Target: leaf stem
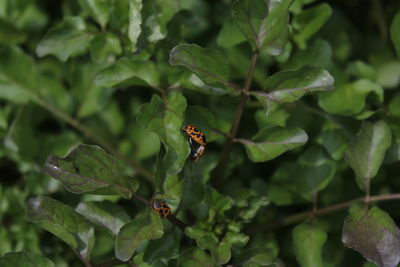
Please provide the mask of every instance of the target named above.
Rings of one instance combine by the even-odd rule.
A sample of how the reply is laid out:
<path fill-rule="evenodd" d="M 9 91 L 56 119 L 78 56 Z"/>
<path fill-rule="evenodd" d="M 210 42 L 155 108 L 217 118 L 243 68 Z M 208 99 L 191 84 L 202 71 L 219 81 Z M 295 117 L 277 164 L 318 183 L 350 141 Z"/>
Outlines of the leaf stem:
<path fill-rule="evenodd" d="M 288 216 L 281 219 L 272 223 L 268 225 L 272 229 L 290 225 L 303 220 L 313 215 L 315 216 L 328 214 L 337 211 L 345 209 L 349 207 L 353 203 L 359 201 L 366 201 L 366 197 L 359 198 L 329 206 L 315 210 L 317 211 L 311 210 L 307 211 Z M 374 202 L 378 202 L 383 201 L 400 199 L 400 193 L 396 194 L 371 196 L 368 197 L 369 203 Z"/>
<path fill-rule="evenodd" d="M 253 78 L 254 71 L 258 57 L 258 53 L 256 51 L 252 56 L 248 69 L 248 71 L 244 87 L 242 91 L 241 99 L 239 105 L 236 110 L 234 120 L 232 124 L 229 136 L 222 150 L 219 161 L 212 175 L 214 179 L 213 180 L 218 183 L 221 183 L 224 177 L 226 166 L 228 162 L 233 142 L 234 142 L 240 123 L 248 96 L 248 94 Z"/>
<path fill-rule="evenodd" d="M 127 164 L 133 167 L 137 173 L 152 182 L 153 178 L 152 174 L 148 171 L 142 167 L 135 161 L 131 160 L 116 149 L 109 143 L 94 133 L 88 128 L 83 125 L 77 120 L 73 118 L 63 111 L 45 101 L 39 97 L 35 96 L 33 98 L 36 103 L 53 114 L 57 117 L 63 120 L 80 132 L 86 137 L 89 138 L 114 155 L 115 156 L 122 160 Z"/>

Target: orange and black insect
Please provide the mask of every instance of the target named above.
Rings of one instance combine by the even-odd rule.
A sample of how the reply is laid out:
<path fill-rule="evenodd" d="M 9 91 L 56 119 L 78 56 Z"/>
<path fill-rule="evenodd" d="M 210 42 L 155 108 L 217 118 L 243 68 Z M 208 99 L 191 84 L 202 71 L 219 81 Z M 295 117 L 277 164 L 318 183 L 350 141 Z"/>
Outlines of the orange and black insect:
<path fill-rule="evenodd" d="M 157 211 L 162 218 L 166 218 L 170 215 L 171 211 L 171 210 L 168 205 L 167 205 L 165 201 L 154 201 L 152 204 L 152 208 Z"/>
<path fill-rule="evenodd" d="M 204 146 L 207 144 L 206 139 L 204 134 L 200 131 L 193 125 L 187 125 L 183 127 L 183 132 L 185 132 L 192 140 L 201 145 Z"/>
<path fill-rule="evenodd" d="M 200 145 L 195 149 L 192 148 L 190 158 L 193 162 L 197 162 L 204 153 L 205 151 L 205 147 L 204 145 Z"/>

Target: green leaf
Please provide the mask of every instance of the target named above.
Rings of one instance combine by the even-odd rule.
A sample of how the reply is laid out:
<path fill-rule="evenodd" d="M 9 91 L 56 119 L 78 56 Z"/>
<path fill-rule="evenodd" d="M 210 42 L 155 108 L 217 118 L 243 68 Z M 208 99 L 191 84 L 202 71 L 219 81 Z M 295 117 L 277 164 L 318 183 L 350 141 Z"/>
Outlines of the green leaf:
<path fill-rule="evenodd" d="M 361 112 L 364 108 L 366 104 L 366 99 L 369 94 L 373 93 L 377 98 L 377 102 L 383 102 L 383 91 L 382 87 L 375 83 L 365 79 L 361 79 L 351 83 L 337 86 L 334 90 L 325 94 L 319 95 L 318 103 L 321 108 L 330 113 L 347 116 L 351 116 Z"/>
<path fill-rule="evenodd" d="M 143 85 L 158 86 L 160 81 L 160 74 L 153 63 L 150 61 L 133 61 L 126 57 L 122 57 L 116 62 L 111 66 L 101 71 L 96 75 L 95 82 L 97 86 L 111 87 L 115 87 L 131 85 Z"/>
<path fill-rule="evenodd" d="M 121 227 L 129 221 L 130 217 L 126 213 L 120 206 L 113 203 L 109 201 L 105 201 L 101 202 L 83 202 L 79 203 L 75 210 L 83 216 L 88 220 L 109 230 L 113 235 L 117 235 Z"/>
<path fill-rule="evenodd" d="M 229 72 L 230 72 L 228 63 L 223 55 L 217 51 L 209 48 L 203 48 L 197 45 L 193 44 L 183 44 L 175 47 L 170 51 L 169 58 L 169 63 L 172 65 L 181 65 L 186 67 L 190 69 L 204 82 L 208 84 L 220 86 L 224 85 L 229 86 L 228 80 Z"/>
<path fill-rule="evenodd" d="M 400 117 L 400 95 L 395 95 L 391 100 L 388 107 L 390 113 L 395 116 Z"/>
<path fill-rule="evenodd" d="M 360 60 L 356 60 L 356 61 L 350 63 L 346 69 L 346 72 L 358 78 L 366 79 L 371 80 L 376 80 L 376 76 L 377 76 L 375 68 L 374 68 L 370 65 Z"/>
<path fill-rule="evenodd" d="M 400 61 L 388 60 L 387 61 L 380 65 L 377 69 L 376 82 L 384 88 L 393 89 L 397 88 L 397 87 L 400 83 Z"/>
<path fill-rule="evenodd" d="M 115 254 L 118 259 L 122 261 L 127 261 L 131 258 L 135 251 L 137 247 L 145 241 L 162 237 L 164 233 L 163 226 L 160 218 L 158 213 L 152 210 L 149 215 L 143 214 L 123 226 L 118 233 L 117 238 L 116 236 Z"/>
<path fill-rule="evenodd" d="M 93 38 L 90 44 L 90 50 L 92 61 L 97 63 L 104 62 L 108 60 L 109 60 L 109 56 L 121 54 L 122 50 L 120 43 L 120 41 L 118 37 L 110 33 L 103 33 L 105 34 L 100 34 Z"/>
<path fill-rule="evenodd" d="M 268 2 L 263 0 L 245 0 L 234 2 L 232 6 L 232 16 L 234 22 L 247 38 L 253 50 L 257 50 L 264 54 L 277 55 L 281 54 L 289 36 L 289 26 L 288 28 L 289 14 L 288 9 L 292 1 L 293 0 L 269 0 Z"/>
<path fill-rule="evenodd" d="M 322 258 L 322 248 L 327 239 L 327 234 L 321 228 L 314 224 L 303 223 L 295 227 L 293 231 L 293 241 L 297 260 L 302 267 L 313 267 L 324 266 Z"/>
<path fill-rule="evenodd" d="M 315 34 L 326 22 L 332 14 L 332 8 L 326 3 L 324 3 L 304 10 L 294 18 L 293 22 L 294 28 L 299 30 L 295 35 L 294 33 L 293 38 L 297 45 L 302 49 L 306 48 L 307 44 L 307 40 Z"/>
<path fill-rule="evenodd" d="M 158 260 L 163 259 L 168 259 L 175 258 L 179 255 L 179 250 L 180 240 L 181 234 L 177 228 L 175 227 L 172 231 L 160 238 L 154 240 L 150 240 L 145 250 L 143 258 L 147 263 L 152 264 Z"/>
<path fill-rule="evenodd" d="M 88 259 L 94 244 L 94 230 L 93 228 L 84 217 L 77 213 L 70 207 L 60 202 L 47 197 L 38 197 L 34 198 L 30 198 L 27 203 L 26 215 L 29 221 L 50 232 L 55 235 L 69 245 L 83 257 Z"/>
<path fill-rule="evenodd" d="M 180 93 L 172 92 L 163 101 L 158 95 L 153 95 L 151 102 L 142 106 L 138 117 L 138 121 L 143 124 L 145 128 L 157 134 L 162 141 L 166 149 L 166 154 L 164 158 L 164 167 L 168 173 L 175 174 L 181 170 L 190 152 L 189 147 L 181 130 L 183 125 L 184 119 L 183 115 L 186 108 L 186 100 Z"/>
<path fill-rule="evenodd" d="M 217 37 L 217 44 L 222 47 L 229 48 L 246 41 L 246 38 L 242 33 L 234 24 L 232 19 L 231 18 L 227 18 L 224 22 L 223 26 Z"/>
<path fill-rule="evenodd" d="M 100 24 L 103 29 L 107 23 L 109 18 L 110 7 L 109 6 L 109 2 L 105 0 L 79 0 L 79 3 L 82 9 L 86 11 L 89 14 Z"/>
<path fill-rule="evenodd" d="M 54 267 L 55 265 L 53 262 L 46 258 L 33 252 L 24 251 L 22 252 L 11 252 L 6 254 L 2 257 L 0 259 L 0 266 L 5 267 L 25 266 L 38 267 Z"/>
<path fill-rule="evenodd" d="M 354 203 L 349 210 L 349 214 L 346 218 L 344 223 L 342 235 L 342 242 L 347 246 L 361 253 L 363 257 L 381 267 L 396 267 L 400 261 L 400 231 L 396 225 L 396 224 L 387 213 L 375 206 L 368 210 L 366 207 L 359 203 Z"/>
<path fill-rule="evenodd" d="M 25 41 L 27 36 L 24 33 L 24 32 L 16 28 L 15 25 L 8 22 L 0 18 L 0 44 L 12 45 L 16 45 Z"/>
<path fill-rule="evenodd" d="M 138 38 L 141 33 L 142 16 L 141 15 L 143 4 L 142 5 L 142 0 L 129 0 L 129 19 L 128 36 L 132 44 L 132 51 L 135 51 Z"/>
<path fill-rule="evenodd" d="M 190 248 L 192 249 L 185 250 L 178 258 L 178 266 L 182 266 L 201 267 L 213 267 L 215 266 L 210 256 L 207 254 L 202 250 L 198 248 Z"/>
<path fill-rule="evenodd" d="M 248 250 L 244 253 L 243 253 L 239 259 L 240 266 L 247 267 L 272 266 L 275 267 L 283 267 L 286 265 L 279 259 L 278 259 L 274 252 L 270 249 L 265 248 L 261 248 L 259 249 L 254 249 Z"/>
<path fill-rule="evenodd" d="M 54 155 L 49 156 L 43 168 L 44 172 L 63 183 L 67 190 L 77 194 L 89 192 L 93 194 L 108 195 L 118 195 L 129 199 L 139 186 L 138 180 L 126 176 L 119 162 L 99 147 L 94 145 L 88 145 L 80 144 L 68 153 L 67 157 L 61 158 Z"/>
<path fill-rule="evenodd" d="M 321 68 L 308 66 L 295 70 L 285 71 L 281 71 L 268 78 L 263 89 L 269 92 L 259 91 L 251 91 L 250 94 L 256 97 L 264 106 L 268 114 L 276 110 L 279 104 L 295 102 L 305 94 L 310 92 L 321 91 L 328 91 L 333 89 L 334 79 L 327 71 Z"/>
<path fill-rule="evenodd" d="M 254 162 L 262 162 L 270 160 L 278 156 L 287 151 L 297 147 L 303 145 L 307 142 L 308 138 L 307 134 L 303 130 L 299 128 L 288 128 L 275 127 L 271 128 L 267 128 L 261 129 L 251 140 L 241 139 L 236 140 L 241 143 L 245 146 L 249 159 Z"/>
<path fill-rule="evenodd" d="M 341 160 L 343 158 L 346 151 L 349 140 L 343 129 L 339 126 L 331 122 L 327 122 L 323 127 L 321 135 L 320 134 L 321 140 L 321 145 L 323 146 L 333 159 L 337 160 Z"/>
<path fill-rule="evenodd" d="M 390 28 L 390 32 L 391 38 L 396 50 L 398 57 L 400 57 L 400 11 L 398 11 L 394 17 Z"/>
<path fill-rule="evenodd" d="M 86 26 L 82 18 L 78 17 L 67 17 L 65 20 L 49 30 L 46 34 L 40 41 L 36 49 L 36 52 L 39 57 L 42 57 L 48 55 L 53 55 L 57 57 L 60 61 L 66 61 L 70 57 L 82 54 L 86 52 L 93 37 L 93 35 L 87 31 Z"/>
<path fill-rule="evenodd" d="M 366 190 L 369 186 L 370 180 L 375 177 L 383 161 L 386 151 L 391 146 L 392 136 L 390 128 L 385 121 L 370 122 L 364 121 L 359 132 L 353 141 L 349 145 L 346 155 L 347 161 L 355 173 L 357 182 L 361 189 Z"/>

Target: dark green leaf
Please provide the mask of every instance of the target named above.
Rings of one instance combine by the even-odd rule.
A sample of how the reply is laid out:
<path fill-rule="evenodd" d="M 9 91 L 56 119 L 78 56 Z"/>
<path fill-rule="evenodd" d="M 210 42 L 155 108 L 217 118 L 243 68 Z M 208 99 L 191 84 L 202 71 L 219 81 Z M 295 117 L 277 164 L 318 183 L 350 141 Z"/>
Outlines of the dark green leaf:
<path fill-rule="evenodd" d="M 178 173 L 182 168 L 190 151 L 189 152 L 189 147 L 182 132 L 182 128 L 184 120 L 184 112 L 186 108 L 186 99 L 179 93 L 173 92 L 168 95 L 164 101 L 158 95 L 153 95 L 151 102 L 143 105 L 137 120 L 145 126 L 145 128 L 157 134 L 166 148 L 166 154 L 164 158 L 164 165 L 167 172 L 174 174 Z"/>
<path fill-rule="evenodd" d="M 318 102 L 319 106 L 327 112 L 336 114 L 341 115 L 350 116 L 356 114 L 360 112 L 364 109 L 366 103 L 366 99 L 369 94 L 373 93 L 377 98 L 379 103 L 383 101 L 383 91 L 382 87 L 375 83 L 365 79 L 361 79 L 351 83 L 337 86 L 334 90 L 325 94 L 320 94 Z"/>
<path fill-rule="evenodd" d="M 66 243 L 79 253 L 83 257 L 88 259 L 94 244 L 94 229 L 84 217 L 77 213 L 69 206 L 47 197 L 37 197 L 35 198 L 30 198 L 27 203 L 26 215 L 29 221 L 50 232 L 55 235 Z"/>
<path fill-rule="evenodd" d="M 90 49 L 91 57 L 93 61 L 98 63 L 103 62 L 109 60 L 109 56 L 117 55 L 121 54 L 122 50 L 120 43 L 120 40 L 114 35 L 110 33 L 103 33 L 105 34 L 100 34 L 93 38 L 90 44 Z"/>
<path fill-rule="evenodd" d="M 17 29 L 14 25 L 2 19 L 0 19 L 0 43 L 10 45 L 15 45 L 24 42 L 26 38 L 26 35 L 22 31 Z"/>
<path fill-rule="evenodd" d="M 332 8 L 326 3 L 321 4 L 303 11 L 298 15 L 295 18 L 293 22 L 295 28 L 299 30 L 293 37 L 294 40 L 301 49 L 306 48 L 307 44 L 307 40 L 315 34 L 326 22 L 332 14 Z"/>
<path fill-rule="evenodd" d="M 342 128 L 334 123 L 328 123 L 323 126 L 323 130 L 321 134 L 321 145 L 323 146 L 333 159 L 337 160 L 341 160 L 344 156 L 345 152 L 346 152 L 349 139 L 345 133 Z"/>
<path fill-rule="evenodd" d="M 167 259 L 176 258 L 179 253 L 180 234 L 179 230 L 175 227 L 172 231 L 165 235 L 161 238 L 154 240 L 150 240 L 148 245 L 145 250 L 143 258 L 147 263 L 151 264 L 158 260 L 163 259 Z"/>
<path fill-rule="evenodd" d="M 155 239 L 162 237 L 164 233 L 163 226 L 160 218 L 158 213 L 154 211 L 151 211 L 150 214 L 142 214 L 136 218 L 132 221 L 126 224 L 122 227 L 118 233 L 116 240 L 115 250 L 115 254 L 118 259 L 123 261 L 127 261 L 131 258 L 135 251 L 138 246 L 143 242 L 148 240 Z"/>
<path fill-rule="evenodd" d="M 125 86 L 130 85 L 144 85 L 157 86 L 159 85 L 160 75 L 154 64 L 150 61 L 143 62 L 141 61 L 133 61 L 125 57 L 123 57 L 110 67 L 103 70 L 98 73 L 95 79 L 96 86 L 113 87 L 117 87 L 123 85 Z"/>
<path fill-rule="evenodd" d="M 349 208 L 349 214 L 346 218 L 344 223 L 342 235 L 342 241 L 346 246 L 358 251 L 363 255 L 363 257 L 381 267 L 396 267 L 400 261 L 400 231 L 394 222 L 388 214 L 377 207 L 373 207 L 369 210 L 361 204 L 355 203 Z"/>
<path fill-rule="evenodd" d="M 398 11 L 394 17 L 390 29 L 391 38 L 396 49 L 398 57 L 400 57 L 400 11 Z"/>
<path fill-rule="evenodd" d="M 46 258 L 33 252 L 24 251 L 22 252 L 11 252 L 6 254 L 2 257 L 0 259 L 0 266 L 5 267 L 27 266 L 34 267 L 53 267 L 55 266 L 53 262 Z"/>
<path fill-rule="evenodd" d="M 295 102 L 305 94 L 310 92 L 321 91 L 328 91 L 333 89 L 334 79 L 327 71 L 321 68 L 307 66 L 296 70 L 290 71 L 282 71 L 275 74 L 269 78 L 267 80 L 264 87 L 267 92 L 259 91 L 251 91 L 250 94 L 256 97 L 264 106 L 268 114 L 276 110 L 279 104 Z"/>
<path fill-rule="evenodd" d="M 400 117 L 400 95 L 396 95 L 398 96 L 393 97 L 389 104 L 389 112 L 393 115 L 399 117 Z"/>
<path fill-rule="evenodd" d="M 321 228 L 314 224 L 303 223 L 295 227 L 293 231 L 293 241 L 295 249 L 296 256 L 298 261 L 302 267 L 313 267 L 324 266 L 322 258 L 322 248 L 327 239 L 327 234 Z"/>
<path fill-rule="evenodd" d="M 68 17 L 62 22 L 56 26 L 50 29 L 47 33 L 41 40 L 37 45 L 36 52 L 40 58 L 47 55 L 53 55 L 57 57 L 60 61 L 66 61 L 70 57 L 76 56 L 86 52 L 93 37 L 93 35 L 87 31 L 86 26 L 82 18 L 78 17 Z"/>
<path fill-rule="evenodd" d="M 365 190 L 369 187 L 369 183 L 372 178 L 375 177 L 383 161 L 386 151 L 391 146 L 391 131 L 388 125 L 383 121 L 378 121 L 373 123 L 365 121 L 362 125 L 358 134 L 350 145 L 346 154 L 347 161 L 355 173 L 357 182 L 361 189 Z"/>
<path fill-rule="evenodd" d="M 250 159 L 254 162 L 262 162 L 270 160 L 276 157 L 289 150 L 305 144 L 307 142 L 308 138 L 307 134 L 302 130 L 298 128 L 287 128 L 275 127 L 273 128 L 265 128 L 259 131 L 251 140 L 243 139 L 238 139 L 237 141 L 243 144 Z"/>
<path fill-rule="evenodd" d="M 201 267 L 211 267 L 215 266 L 210 256 L 207 254 L 202 250 L 198 248 L 191 248 L 191 249 L 184 251 L 178 258 L 178 266 L 182 266 Z"/>
<path fill-rule="evenodd" d="M 247 267 L 257 267 L 264 266 L 279 267 L 283 267 L 286 265 L 279 259 L 277 259 L 277 257 L 274 252 L 270 249 L 264 248 L 260 248 L 258 249 L 253 249 L 249 250 L 244 253 L 243 253 L 239 259 L 240 266 Z"/>
<path fill-rule="evenodd" d="M 201 80 L 208 84 L 222 86 L 220 85 L 230 86 L 227 80 L 229 75 L 229 66 L 223 55 L 217 51 L 209 48 L 203 48 L 197 45 L 191 44 L 183 44 L 177 46 L 170 51 L 169 60 L 170 65 L 182 65 L 186 67 L 191 69 Z"/>
<path fill-rule="evenodd" d="M 253 49 L 271 55 L 277 55 L 281 54 L 289 36 L 289 26 L 288 28 L 289 14 L 288 9 L 292 1 L 290 0 L 269 0 L 268 2 L 263 0 L 245 0 L 241 1 L 236 1 L 232 6 L 232 16 L 234 22 L 247 38 Z"/>
<path fill-rule="evenodd" d="M 227 19 L 226 19 L 220 32 L 218 36 L 217 41 L 218 45 L 222 46 L 227 48 L 232 47 L 245 41 L 246 41 L 246 38 L 238 28 L 234 25 L 233 21 L 229 18 Z"/>
<path fill-rule="evenodd" d="M 119 162 L 98 146 L 81 144 L 74 148 L 66 157 L 62 158 L 53 155 L 49 156 L 43 169 L 44 172 L 63 183 L 67 190 L 78 194 L 88 192 L 95 194 L 106 195 L 119 195 L 125 198 L 130 198 L 133 192 L 137 189 L 139 185 L 137 180 L 126 176 Z"/>
<path fill-rule="evenodd" d="M 136 51 L 136 47 L 139 35 L 141 34 L 142 15 L 141 15 L 143 4 L 142 5 L 142 0 L 129 0 L 129 19 L 128 36 L 132 44 L 132 51 Z"/>
<path fill-rule="evenodd" d="M 99 225 L 104 227 L 109 230 L 112 234 L 116 236 L 122 226 L 128 222 L 130 218 L 123 209 L 119 206 L 109 201 L 105 201 L 103 202 L 83 202 L 79 203 L 75 210 L 87 219 L 92 222 Z"/>
<path fill-rule="evenodd" d="M 79 3 L 83 10 L 84 10 L 89 14 L 100 24 L 103 29 L 108 22 L 110 9 L 110 4 L 108 1 L 104 0 L 79 0 Z"/>

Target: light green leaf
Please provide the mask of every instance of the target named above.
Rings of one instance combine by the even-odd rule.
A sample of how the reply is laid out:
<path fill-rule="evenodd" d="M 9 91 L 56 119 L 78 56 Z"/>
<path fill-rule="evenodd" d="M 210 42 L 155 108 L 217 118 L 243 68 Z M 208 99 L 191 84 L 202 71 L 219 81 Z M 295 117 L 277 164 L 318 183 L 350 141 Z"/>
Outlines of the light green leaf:
<path fill-rule="evenodd" d="M 300 14 L 296 15 L 293 21 L 294 28 L 298 30 L 298 32 L 292 36 L 297 45 L 302 49 L 306 48 L 307 44 L 307 40 L 315 34 L 326 22 L 332 14 L 332 9 L 327 2 L 313 7 L 303 10 Z"/>
<path fill-rule="evenodd" d="M 122 57 L 116 63 L 111 66 L 101 71 L 96 75 L 95 82 L 97 86 L 111 87 L 115 87 L 131 85 L 143 85 L 158 86 L 160 81 L 160 74 L 153 63 L 150 61 L 133 61 L 126 57 Z"/>
<path fill-rule="evenodd" d="M 277 55 L 281 54 L 289 36 L 289 26 L 288 28 L 289 14 L 288 9 L 292 1 L 293 0 L 269 0 L 268 2 L 263 0 L 245 0 L 234 2 L 232 6 L 232 16 L 234 22 L 247 38 L 253 50 L 257 50 L 264 54 Z"/>
<path fill-rule="evenodd" d="M 268 115 L 276 109 L 279 104 L 295 102 L 305 94 L 310 92 L 321 91 L 328 91 L 333 89 L 334 79 L 327 71 L 321 68 L 307 66 L 296 70 L 286 71 L 281 71 L 268 78 L 265 84 L 264 88 L 267 92 L 261 91 L 251 91 L 250 94 L 256 97 L 264 106 Z"/>
<path fill-rule="evenodd" d="M 77 194 L 89 192 L 93 194 L 108 195 L 119 195 L 125 198 L 130 198 L 139 186 L 138 180 L 132 178 L 128 178 L 125 174 L 120 163 L 98 146 L 81 144 L 71 150 L 67 156 L 63 158 L 58 157 L 53 155 L 49 156 L 43 169 L 44 172 L 63 183 L 67 190 Z"/>
<path fill-rule="evenodd" d="M 397 88 L 397 87 L 400 83 L 400 61 L 388 60 L 383 63 L 377 68 L 376 82 L 384 88 L 393 89 Z"/>
<path fill-rule="evenodd" d="M 0 266 L 5 267 L 27 266 L 34 267 L 54 267 L 55 265 L 53 262 L 46 258 L 33 252 L 24 251 L 22 252 L 11 252 L 6 254 L 2 257 L 0 259 Z"/>
<path fill-rule="evenodd" d="M 334 91 L 319 95 L 318 103 L 321 108 L 330 113 L 347 116 L 351 116 L 356 114 L 360 112 L 364 109 L 366 103 L 366 99 L 369 94 L 373 93 L 377 98 L 378 103 L 383 101 L 383 91 L 382 87 L 375 83 L 365 79 L 361 79 L 351 83 L 337 86 Z"/>
<path fill-rule="evenodd" d="M 39 57 L 42 57 L 48 55 L 52 55 L 56 56 L 60 61 L 66 61 L 70 57 L 82 54 L 86 52 L 93 37 L 93 34 L 88 32 L 85 24 L 81 17 L 67 17 L 65 20 L 49 30 L 39 43 L 36 49 L 36 52 Z"/>
<path fill-rule="evenodd" d="M 274 127 L 272 128 L 265 128 L 260 130 L 251 140 L 243 139 L 237 139 L 237 141 L 241 143 L 245 146 L 249 159 L 254 162 L 262 162 L 270 160 L 276 157 L 289 150 L 305 144 L 307 142 L 308 138 L 307 134 L 300 128 L 288 128 Z"/>
<path fill-rule="evenodd" d="M 389 112 L 393 115 L 399 117 L 400 117 L 400 95 L 395 95 L 391 100 L 389 104 Z"/>
<path fill-rule="evenodd" d="M 360 203 L 354 203 L 349 210 L 349 214 L 345 220 L 342 233 L 342 242 L 347 246 L 361 253 L 363 257 L 381 267 L 396 267 L 400 261 L 400 231 L 396 224 L 388 214 L 375 206 L 368 210 L 367 208 Z"/>
<path fill-rule="evenodd" d="M 107 229 L 115 236 L 117 235 L 121 227 L 129 221 L 130 217 L 126 213 L 124 209 L 117 205 L 109 201 L 105 201 L 101 202 L 83 202 L 79 203 L 75 210 L 80 214 L 90 221 Z"/>
<path fill-rule="evenodd" d="M 162 141 L 166 149 L 166 154 L 164 158 L 164 166 L 167 172 L 171 174 L 176 174 L 181 170 L 190 152 L 189 147 L 181 130 L 184 122 L 184 114 L 186 107 L 186 100 L 180 93 L 172 92 L 163 101 L 158 95 L 153 95 L 151 102 L 143 105 L 138 117 L 138 121 L 147 129 L 157 134 Z"/>
<path fill-rule="evenodd" d="M 376 176 L 384 158 L 386 150 L 391 146 L 392 136 L 390 128 L 387 123 L 381 120 L 382 121 L 372 122 L 364 121 L 359 132 L 355 138 L 350 144 L 347 151 L 346 156 L 347 161 L 355 173 L 357 182 L 360 188 L 364 190 L 368 188 L 371 179 Z"/>
<path fill-rule="evenodd" d="M 178 258 L 178 266 L 182 266 L 201 267 L 213 267 L 215 266 L 210 256 L 207 254 L 202 250 L 198 248 L 191 248 L 191 249 L 184 251 Z"/>
<path fill-rule="evenodd" d="M 183 44 L 175 47 L 170 51 L 169 60 L 170 65 L 182 65 L 192 70 L 200 79 L 206 83 L 213 85 L 221 86 L 222 85 L 229 86 L 228 80 L 229 72 L 229 66 L 225 58 L 222 54 L 215 50 L 208 48 L 203 48 L 197 45 L 193 44 Z"/>
<path fill-rule="evenodd" d="M 136 46 L 138 38 L 141 33 L 142 16 L 141 15 L 143 4 L 142 5 L 142 0 L 129 0 L 129 21 L 128 36 L 132 44 L 132 51 L 135 51 L 137 47 Z"/>
<path fill-rule="evenodd" d="M 94 244 L 94 229 L 85 218 L 77 213 L 70 207 L 60 202 L 47 197 L 38 197 L 34 198 L 30 198 L 27 203 L 26 215 L 29 221 L 50 232 L 55 235 L 69 245 L 83 257 L 89 260 L 89 255 Z"/>
<path fill-rule="evenodd" d="M 79 5 L 80 3 L 81 8 L 91 15 L 101 26 L 104 30 L 104 28 L 108 21 L 109 17 L 110 8 L 110 4 L 109 1 L 103 0 L 79 0 Z"/>
<path fill-rule="evenodd" d="M 327 234 L 321 228 L 314 224 L 303 223 L 295 227 L 293 231 L 293 241 L 297 260 L 302 267 L 320 267 L 324 266 L 322 258 L 322 248 L 327 239 Z"/>
<path fill-rule="evenodd" d="M 160 218 L 158 213 L 152 210 L 149 215 L 143 214 L 123 226 L 118 233 L 116 240 L 115 250 L 115 254 L 118 259 L 122 261 L 127 261 L 131 258 L 135 251 L 137 247 L 145 241 L 162 237 L 164 233 L 163 226 Z"/>
<path fill-rule="evenodd" d="M 390 32 L 391 38 L 396 50 L 398 57 L 400 57 L 400 11 L 398 11 L 394 17 L 390 28 Z"/>
<path fill-rule="evenodd" d="M 113 56 L 121 54 L 122 50 L 120 43 L 120 41 L 118 37 L 110 33 L 103 33 L 105 34 L 100 34 L 93 38 L 90 44 L 90 52 L 93 63 L 94 62 L 98 63 L 108 61 L 110 60 L 109 56 Z"/>

